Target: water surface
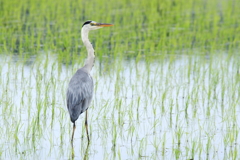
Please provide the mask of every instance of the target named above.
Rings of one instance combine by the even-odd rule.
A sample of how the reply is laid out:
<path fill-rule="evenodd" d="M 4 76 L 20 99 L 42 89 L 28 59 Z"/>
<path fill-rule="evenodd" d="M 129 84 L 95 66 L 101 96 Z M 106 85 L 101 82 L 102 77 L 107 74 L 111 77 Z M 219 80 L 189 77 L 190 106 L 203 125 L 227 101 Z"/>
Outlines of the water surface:
<path fill-rule="evenodd" d="M 95 86 L 94 99 L 88 111 L 89 130 L 91 142 L 88 148 L 84 124 L 85 113 L 81 115 L 77 121 L 77 127 L 74 139 L 74 147 L 75 159 L 133 159 L 227 159 L 231 157 L 239 158 L 240 147 L 237 141 L 240 137 L 238 132 L 240 124 L 239 111 L 239 101 L 240 59 L 238 55 L 219 54 L 214 56 L 196 55 L 192 56 L 184 55 L 175 56 L 157 55 L 151 59 L 143 57 L 139 59 L 111 59 L 106 57 L 100 62 L 97 58 L 92 73 Z M 70 142 L 72 127 L 66 105 L 66 88 L 71 77 L 83 63 L 71 64 L 64 64 L 58 61 L 56 54 L 39 54 L 28 59 L 15 56 L 1 56 L 0 65 L 1 74 L 0 83 L 0 130 L 0 157 L 4 159 L 48 159 L 70 159 L 72 155 L 72 150 Z"/>

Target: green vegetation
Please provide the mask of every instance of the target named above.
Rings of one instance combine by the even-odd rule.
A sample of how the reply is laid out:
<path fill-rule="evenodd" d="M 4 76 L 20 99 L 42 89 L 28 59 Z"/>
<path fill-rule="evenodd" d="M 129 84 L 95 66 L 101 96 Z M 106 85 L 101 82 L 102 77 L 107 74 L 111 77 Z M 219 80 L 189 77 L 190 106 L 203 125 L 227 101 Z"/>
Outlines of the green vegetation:
<path fill-rule="evenodd" d="M 73 153 L 70 142 L 72 127 L 66 107 L 65 96 L 68 82 L 77 69 L 82 66 L 86 57 L 86 50 L 81 41 L 80 31 L 83 22 L 90 19 L 100 22 L 113 23 L 114 27 L 91 32 L 90 38 L 96 49 L 96 59 L 92 74 L 95 85 L 95 92 L 93 101 L 89 111 L 89 129 L 91 142 L 88 148 L 84 125 L 84 114 L 79 117 L 74 142 L 74 154 L 76 159 L 197 159 L 240 159 L 239 147 L 240 111 L 240 59 L 239 55 L 240 31 L 240 1 L 234 0 L 193 0 L 187 1 L 183 0 L 123 1 L 104 0 L 92 1 L 68 0 L 13 0 L 5 1 L 1 0 L 0 5 L 0 154 L 0 159 L 70 159 Z"/>
<path fill-rule="evenodd" d="M 13 0 L 0 2 L 0 14 L 1 34 L 0 39 L 1 49 L 1 53 L 31 54 L 36 54 L 40 51 L 50 51 L 58 54 L 60 59 L 69 60 L 75 59 L 79 54 L 82 49 L 82 45 L 80 37 L 80 30 L 83 22 L 88 19 L 104 22 L 114 23 L 116 26 L 106 30 L 97 31 L 91 36 L 96 48 L 99 58 L 104 55 L 129 56 L 145 55 L 146 56 L 163 54 L 164 53 L 176 53 L 193 54 L 192 49 L 196 50 L 202 53 L 213 53 L 213 51 L 220 50 L 231 52 L 239 46 L 240 35 L 236 33 L 240 32 L 240 12 L 238 8 L 240 2 L 233 0 L 228 1 L 222 0 L 191 0 L 187 2 L 184 0 L 170 0 L 160 1 L 156 0 L 150 1 L 140 0 L 131 2 L 127 1 L 100 0 L 96 1 L 64 0 L 57 1 L 49 0 Z"/>

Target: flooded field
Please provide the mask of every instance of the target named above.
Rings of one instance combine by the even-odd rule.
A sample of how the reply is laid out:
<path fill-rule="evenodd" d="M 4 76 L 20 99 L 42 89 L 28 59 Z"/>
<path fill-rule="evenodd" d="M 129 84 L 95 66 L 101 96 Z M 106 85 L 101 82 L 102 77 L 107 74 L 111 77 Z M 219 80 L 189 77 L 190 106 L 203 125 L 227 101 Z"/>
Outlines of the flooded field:
<path fill-rule="evenodd" d="M 92 75 L 94 79 L 95 91 L 92 105 L 89 109 L 89 127 L 91 143 L 88 147 L 84 124 L 84 114 L 81 115 L 77 122 L 77 127 L 74 140 L 74 151 L 76 159 L 120 159 L 239 159 L 239 132 L 240 114 L 239 103 L 240 57 L 236 55 L 219 54 L 218 56 L 205 56 L 201 55 L 193 56 L 182 55 L 178 56 L 157 56 L 150 62 L 143 59 L 104 59 L 105 63 L 96 60 Z M 1 72 L 0 86 L 1 96 L 0 124 L 1 128 L 0 139 L 0 151 L 2 159 L 52 159 L 70 159 L 72 155 L 72 150 L 70 141 L 72 128 L 66 105 L 66 90 L 69 80 L 81 64 L 68 65 L 60 64 L 56 61 L 57 56 L 53 54 L 41 54 L 27 59 L 23 59 L 17 56 L 1 56 L 0 68 Z"/>
<path fill-rule="evenodd" d="M 140 159 L 148 160 L 171 159 L 193 160 L 204 159 L 236 160 L 240 158 L 240 146 L 239 142 L 240 118 L 240 18 L 240 0 L 189 0 L 187 4 L 185 0 L 147 0 L 126 1 L 104 0 L 89 1 L 73 0 L 10 0 L 0 1 L 0 159 L 42 160 L 75 159 L 103 160 Z M 77 70 L 83 66 L 87 53 L 81 39 L 81 27 L 86 20 L 115 24 L 109 28 L 91 32 L 89 38 L 95 49 L 96 58 L 94 67 L 91 73 L 95 84 L 93 100 L 88 111 L 89 130 L 91 142 L 88 146 L 84 123 L 85 114 L 81 115 L 77 121 L 73 147 L 71 145 L 72 124 L 69 117 L 66 104 L 66 90 L 70 79 Z"/>

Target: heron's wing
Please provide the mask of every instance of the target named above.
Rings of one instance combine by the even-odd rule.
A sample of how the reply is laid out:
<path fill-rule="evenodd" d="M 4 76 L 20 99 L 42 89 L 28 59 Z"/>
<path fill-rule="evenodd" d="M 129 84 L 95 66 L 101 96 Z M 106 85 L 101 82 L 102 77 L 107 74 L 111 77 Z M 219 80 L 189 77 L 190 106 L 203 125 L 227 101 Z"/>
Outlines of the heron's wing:
<path fill-rule="evenodd" d="M 68 89 L 67 92 L 67 106 L 70 113 L 70 117 L 73 112 L 78 115 L 78 116 L 88 108 L 90 104 L 92 98 L 93 92 L 93 81 L 90 75 L 80 69 L 79 69 L 72 78 L 69 83 Z"/>

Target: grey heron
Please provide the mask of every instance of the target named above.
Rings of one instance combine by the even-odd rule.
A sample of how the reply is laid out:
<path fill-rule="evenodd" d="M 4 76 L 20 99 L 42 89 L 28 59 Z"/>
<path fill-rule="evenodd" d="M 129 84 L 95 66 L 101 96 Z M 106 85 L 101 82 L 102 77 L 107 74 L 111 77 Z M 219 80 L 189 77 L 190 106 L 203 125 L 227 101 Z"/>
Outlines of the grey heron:
<path fill-rule="evenodd" d="M 67 106 L 70 116 L 70 118 L 73 124 L 73 129 L 71 142 L 73 142 L 74 133 L 76 128 L 75 121 L 79 118 L 80 114 L 86 111 L 85 124 L 86 131 L 88 140 L 88 142 L 90 141 L 88 132 L 87 113 L 87 109 L 88 109 L 92 99 L 93 94 L 94 86 L 92 78 L 90 74 L 92 68 L 94 64 L 94 57 L 95 59 L 94 51 L 93 47 L 88 38 L 89 31 L 99 29 L 103 27 L 106 27 L 113 26 L 113 24 L 102 23 L 98 23 L 94 21 L 86 21 L 82 26 L 81 32 L 81 36 L 83 43 L 87 49 L 88 55 L 87 60 L 86 58 L 85 64 L 82 68 L 78 69 L 76 73 L 74 74 L 69 83 L 67 91 Z"/>

